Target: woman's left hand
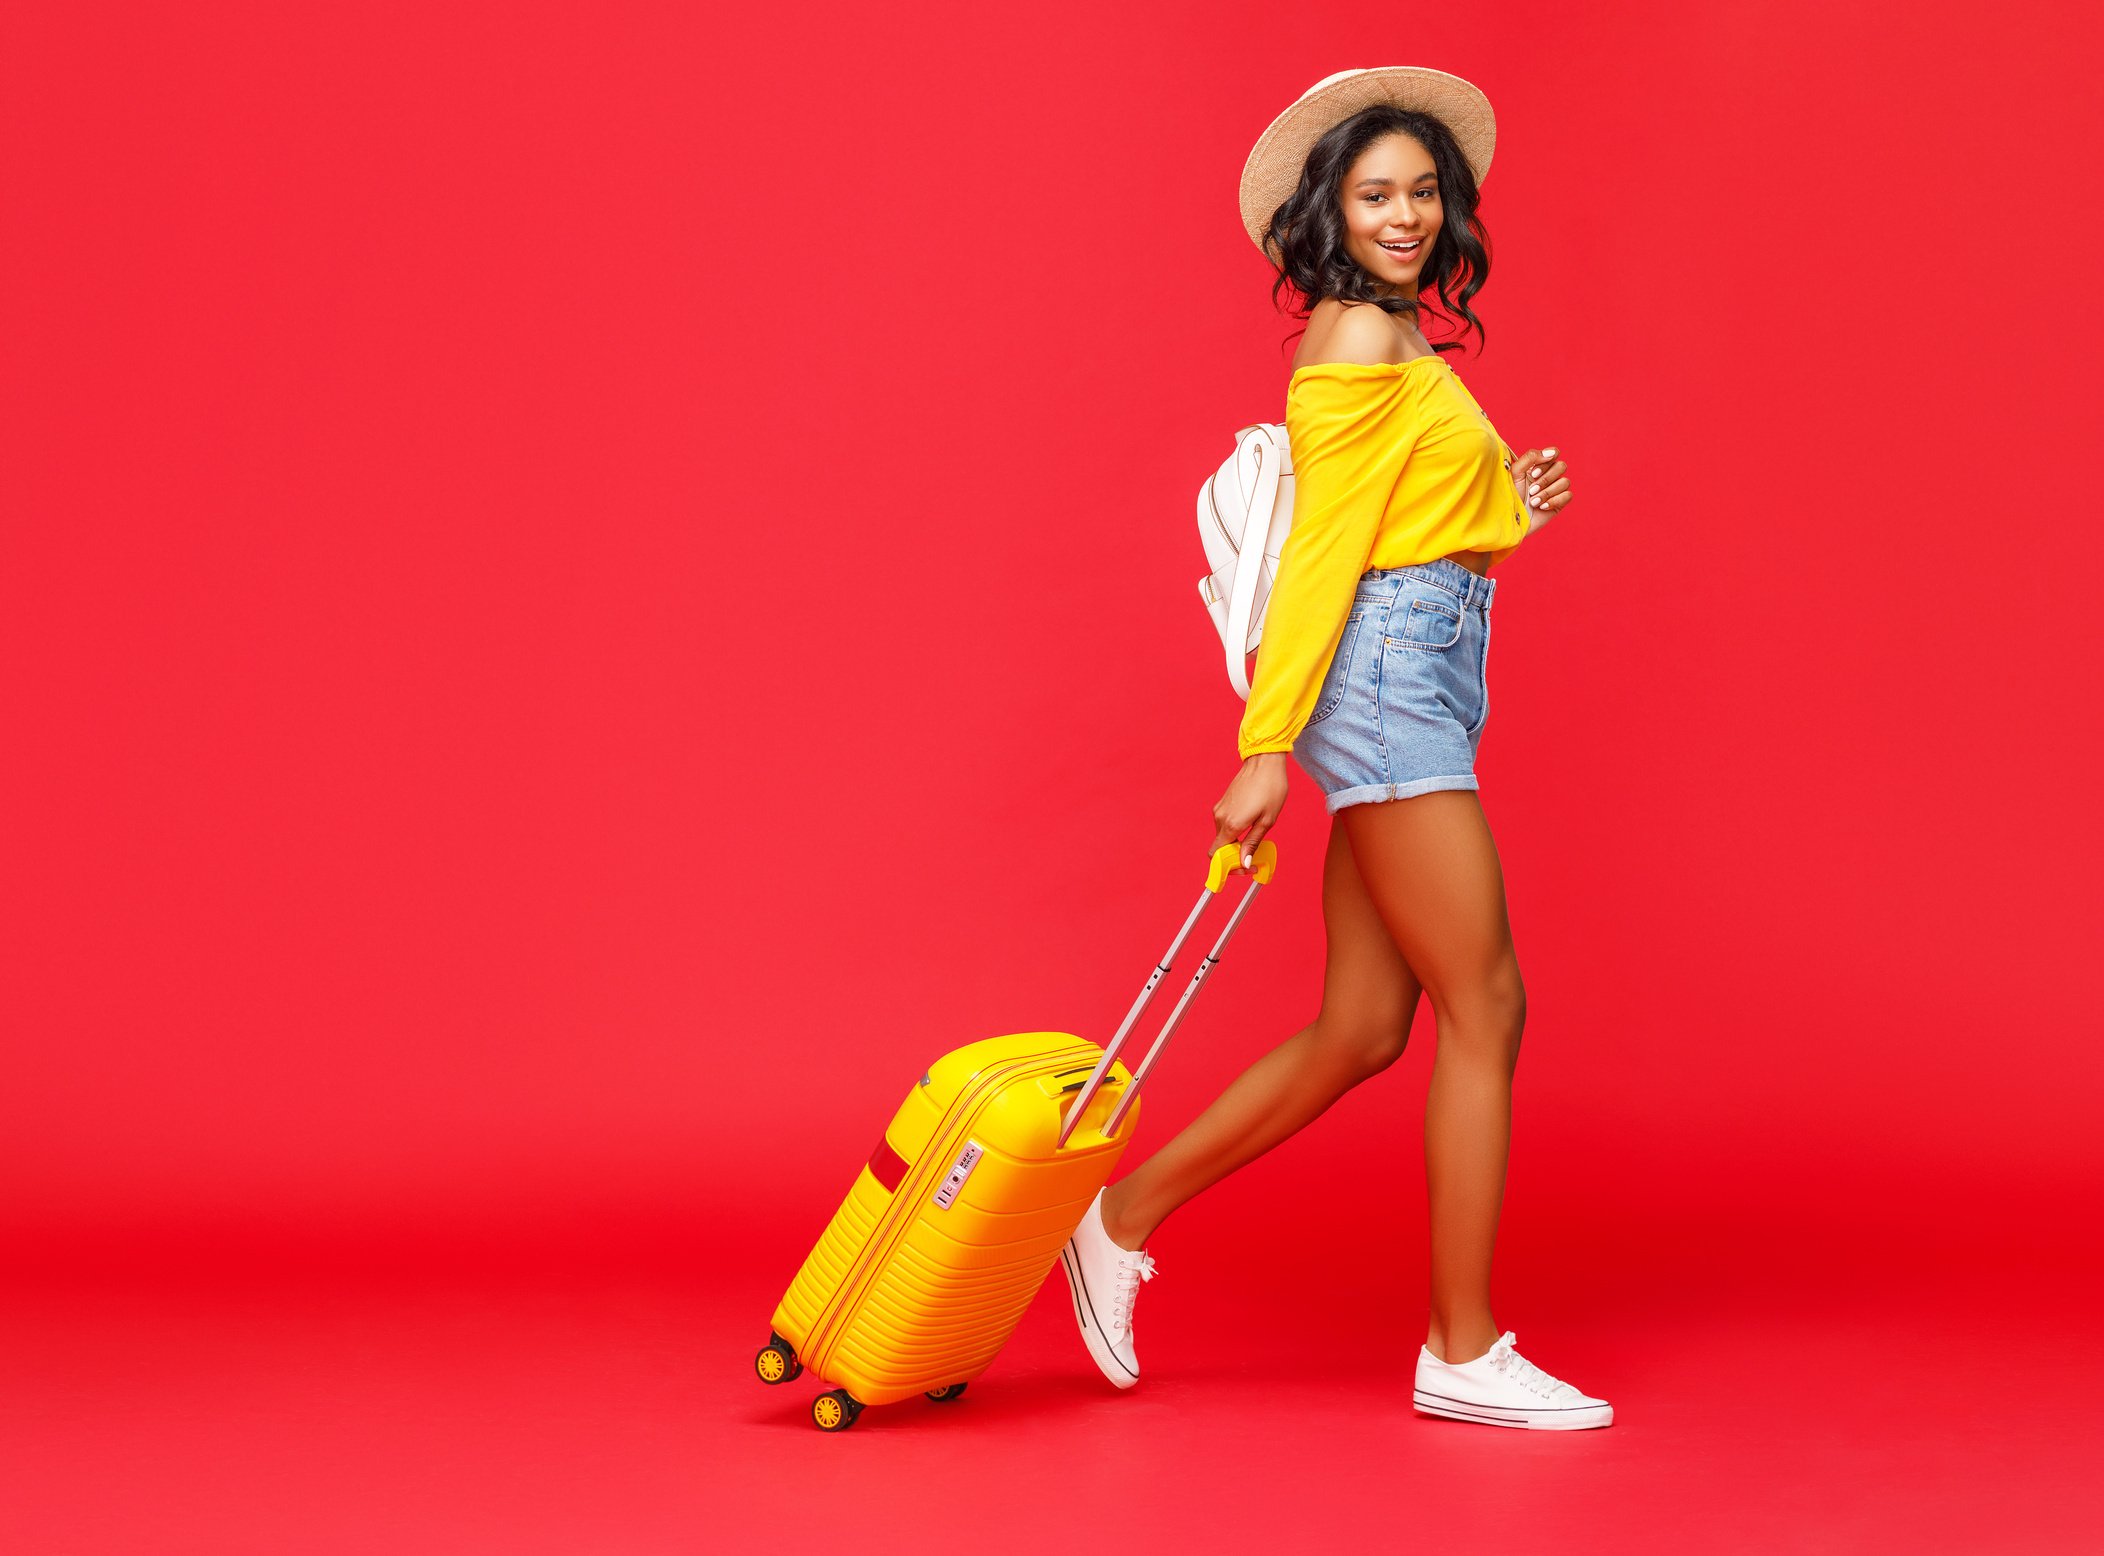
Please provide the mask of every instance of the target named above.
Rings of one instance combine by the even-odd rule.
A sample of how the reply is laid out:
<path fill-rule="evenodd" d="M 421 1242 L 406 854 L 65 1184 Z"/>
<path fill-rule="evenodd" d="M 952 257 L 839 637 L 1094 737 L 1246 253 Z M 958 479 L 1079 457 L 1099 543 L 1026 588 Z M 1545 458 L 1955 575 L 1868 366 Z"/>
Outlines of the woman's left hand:
<path fill-rule="evenodd" d="M 1557 448 L 1529 449 L 1514 465 L 1513 484 L 1530 516 L 1530 534 L 1559 513 L 1569 502 L 1571 495 L 1566 462 L 1555 457 Z"/>

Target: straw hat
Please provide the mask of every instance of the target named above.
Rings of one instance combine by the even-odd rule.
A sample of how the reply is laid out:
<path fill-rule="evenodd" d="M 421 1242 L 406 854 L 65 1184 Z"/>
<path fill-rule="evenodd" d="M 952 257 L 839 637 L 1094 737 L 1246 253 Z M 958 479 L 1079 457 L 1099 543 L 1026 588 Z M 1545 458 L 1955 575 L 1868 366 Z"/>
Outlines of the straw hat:
<path fill-rule="evenodd" d="M 1262 251 L 1263 234 L 1274 212 L 1297 188 L 1306 156 L 1317 140 L 1333 126 L 1369 105 L 1384 102 L 1437 117 L 1453 135 L 1480 185 L 1486 177 L 1495 141 L 1495 117 L 1486 94 L 1463 78 L 1429 67 L 1394 66 L 1344 70 L 1323 78 L 1277 116 L 1258 139 L 1245 164 L 1240 183 L 1240 211 L 1246 231 Z"/>

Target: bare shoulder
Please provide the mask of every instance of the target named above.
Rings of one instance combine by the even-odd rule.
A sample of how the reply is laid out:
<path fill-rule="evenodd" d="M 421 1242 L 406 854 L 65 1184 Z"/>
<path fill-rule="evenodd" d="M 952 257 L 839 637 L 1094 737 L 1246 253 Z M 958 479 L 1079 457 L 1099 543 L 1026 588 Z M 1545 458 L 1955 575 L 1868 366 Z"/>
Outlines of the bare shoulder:
<path fill-rule="evenodd" d="M 1368 303 L 1352 303 L 1327 298 L 1316 305 L 1293 362 L 1294 369 L 1318 363 L 1344 363 L 1375 364 L 1392 362 L 1410 350 L 1401 332 L 1383 309 Z"/>

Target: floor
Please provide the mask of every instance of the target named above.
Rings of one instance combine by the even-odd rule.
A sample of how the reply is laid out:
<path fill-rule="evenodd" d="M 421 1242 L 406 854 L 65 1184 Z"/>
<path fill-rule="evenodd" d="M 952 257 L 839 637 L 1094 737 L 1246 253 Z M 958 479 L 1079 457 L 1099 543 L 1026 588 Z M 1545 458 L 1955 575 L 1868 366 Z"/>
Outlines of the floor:
<path fill-rule="evenodd" d="M 750 1371 L 781 1277 L 801 1253 L 786 1236 L 677 1235 L 563 1251 L 444 1244 L 278 1248 L 240 1235 L 101 1257 L 19 1257 L 1 1299 L 0 1550 L 61 1556 L 275 1553 L 651 1553 L 836 1549 L 1043 1551 L 1200 1548 L 1213 1551 L 1450 1550 L 1481 1552 L 2096 1552 L 2099 1437 L 2091 1395 L 2104 1351 L 2095 1274 L 2038 1254 L 2024 1261 L 1928 1243 L 1866 1250 L 1839 1236 L 1808 1240 L 1793 1260 L 1718 1228 L 1557 1248 L 1536 1237 L 1501 1268 L 1503 1322 L 1533 1358 L 1617 1405 L 1607 1430 L 1538 1434 L 1414 1417 L 1407 1398 L 1421 1302 L 1403 1249 L 1340 1256 L 1334 1238 L 1280 1243 L 1254 1268 L 1204 1220 L 1156 1247 L 1160 1270 L 1139 1309 L 1143 1383 L 1121 1395 L 1090 1372 L 1059 1287 L 1048 1284 L 1000 1361 L 956 1404 L 872 1407 L 849 1433 L 822 1435 L 808 1421 L 812 1378 L 769 1390 Z"/>

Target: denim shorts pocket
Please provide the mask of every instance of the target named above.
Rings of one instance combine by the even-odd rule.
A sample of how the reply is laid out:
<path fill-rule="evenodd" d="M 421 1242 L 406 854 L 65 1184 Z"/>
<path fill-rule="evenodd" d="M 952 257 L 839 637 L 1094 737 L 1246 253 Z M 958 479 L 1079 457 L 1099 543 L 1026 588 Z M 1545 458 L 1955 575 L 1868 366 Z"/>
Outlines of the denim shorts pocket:
<path fill-rule="evenodd" d="M 1356 602 L 1346 623 L 1318 694 L 1317 705 L 1303 729 L 1311 727 L 1331 715 L 1341 704 L 1348 686 L 1351 661 L 1357 638 L 1361 631 L 1368 607 Z"/>
<path fill-rule="evenodd" d="M 1453 647 L 1461 637 L 1463 624 L 1460 604 L 1449 605 L 1440 600 L 1425 596 L 1411 597 L 1399 632 L 1385 637 L 1389 646 L 1432 652 L 1444 651 Z"/>

